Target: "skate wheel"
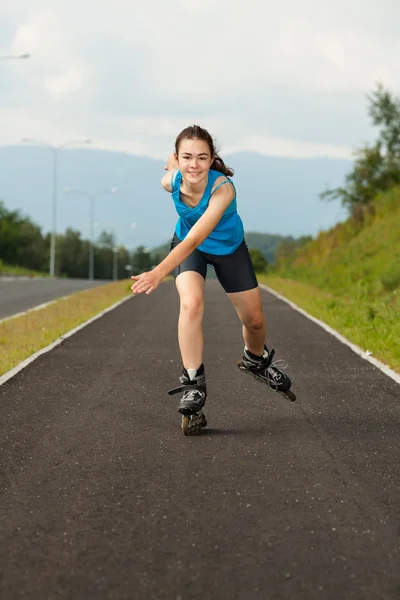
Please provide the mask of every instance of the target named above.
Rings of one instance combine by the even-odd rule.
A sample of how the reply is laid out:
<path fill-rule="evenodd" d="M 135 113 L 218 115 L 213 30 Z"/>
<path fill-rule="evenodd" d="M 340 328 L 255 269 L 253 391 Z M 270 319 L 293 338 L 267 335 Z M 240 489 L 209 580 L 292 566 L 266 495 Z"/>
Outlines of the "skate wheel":
<path fill-rule="evenodd" d="M 204 413 L 202 413 L 201 427 L 202 428 L 207 426 L 207 421 L 206 417 Z"/>
<path fill-rule="evenodd" d="M 183 433 L 186 436 L 190 435 L 189 434 L 190 417 L 183 415 L 182 416 L 182 420 L 181 425 Z"/>
<path fill-rule="evenodd" d="M 285 398 L 290 400 L 292 402 L 296 401 L 296 396 L 293 392 L 293 391 L 289 389 L 289 390 L 285 391 L 287 392 L 282 393 L 285 397 Z"/>

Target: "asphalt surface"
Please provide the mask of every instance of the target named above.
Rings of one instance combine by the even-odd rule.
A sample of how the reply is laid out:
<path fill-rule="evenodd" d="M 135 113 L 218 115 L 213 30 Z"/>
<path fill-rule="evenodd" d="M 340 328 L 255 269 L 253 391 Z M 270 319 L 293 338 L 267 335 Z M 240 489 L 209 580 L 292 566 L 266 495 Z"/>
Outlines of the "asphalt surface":
<path fill-rule="evenodd" d="M 400 595 L 399 527 L 400 507 L 400 386 L 305 317 L 262 290 L 269 326 L 269 342 L 288 363 L 298 400 L 292 404 L 237 369 L 235 363 L 242 353 L 241 329 L 237 317 L 216 281 L 206 286 L 205 359 L 209 395 L 206 408 L 209 425 L 200 436 L 183 437 L 176 408 L 178 397 L 168 397 L 167 390 L 179 383 L 180 361 L 176 337 L 178 298 L 172 282 L 164 283 L 153 295 L 136 297 L 99 319 L 41 357 L 0 388 L 0 565 L 0 597 L 4 600 L 18 598 L 45 599 L 242 600 L 263 599 L 398 599 Z"/>
<path fill-rule="evenodd" d="M 16 279 L 0 278 L 0 319 L 11 316 L 39 305 L 73 293 L 74 292 L 100 286 L 109 282 L 96 280 L 95 281 L 74 279 Z"/>

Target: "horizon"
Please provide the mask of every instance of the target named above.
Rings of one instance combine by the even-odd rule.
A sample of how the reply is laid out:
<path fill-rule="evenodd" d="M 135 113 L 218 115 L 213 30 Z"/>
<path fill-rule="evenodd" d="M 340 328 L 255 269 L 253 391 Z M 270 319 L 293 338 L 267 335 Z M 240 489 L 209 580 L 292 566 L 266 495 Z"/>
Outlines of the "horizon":
<path fill-rule="evenodd" d="M 51 141 L 91 138 L 100 149 L 129 153 L 163 160 L 169 153 L 177 134 L 189 124 L 198 122 L 216 138 L 225 155 L 246 151 L 258 151 L 265 155 L 293 158 L 327 156 L 340 159 L 350 159 L 353 149 L 373 139 L 374 133 L 367 112 L 367 97 L 379 82 L 395 93 L 399 92 L 400 49 L 397 24 L 400 20 L 399 0 L 372 0 L 368 3 L 321 0 L 316 6 L 314 0 L 287 0 L 281 4 L 252 0 L 245 5 L 239 0 L 204 1 L 200 4 L 171 0 L 168 6 L 160 0 L 149 3 L 130 4 L 123 0 L 115 0 L 111 14 L 106 1 L 42 0 L 39 4 L 21 0 L 0 10 L 2 39 L 0 53 L 4 58 L 26 54 L 27 60 L 1 60 L 0 145 L 5 146 L 27 137 Z"/>

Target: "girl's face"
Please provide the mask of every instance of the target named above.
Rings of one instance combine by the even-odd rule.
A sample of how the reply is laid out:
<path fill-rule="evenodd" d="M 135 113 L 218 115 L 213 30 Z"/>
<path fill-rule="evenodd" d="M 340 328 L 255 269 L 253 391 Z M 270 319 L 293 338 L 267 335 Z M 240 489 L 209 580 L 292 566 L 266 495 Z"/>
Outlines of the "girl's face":
<path fill-rule="evenodd" d="M 180 170 L 184 179 L 191 184 L 198 184 L 202 182 L 207 178 L 213 159 L 211 155 L 209 146 L 205 141 L 197 139 L 184 139 L 180 141 L 179 152 L 177 157 Z"/>

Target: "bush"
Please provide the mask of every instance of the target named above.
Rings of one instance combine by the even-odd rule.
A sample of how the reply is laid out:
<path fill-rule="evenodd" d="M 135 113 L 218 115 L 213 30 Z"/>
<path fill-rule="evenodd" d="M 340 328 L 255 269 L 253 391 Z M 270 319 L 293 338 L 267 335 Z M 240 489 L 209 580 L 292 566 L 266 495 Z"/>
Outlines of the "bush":
<path fill-rule="evenodd" d="M 391 264 L 381 277 L 382 284 L 387 291 L 392 291 L 396 289 L 400 284 L 400 260 L 397 260 Z"/>
<path fill-rule="evenodd" d="M 249 251 L 254 269 L 256 273 L 267 273 L 268 263 L 260 249 L 249 249 Z"/>

